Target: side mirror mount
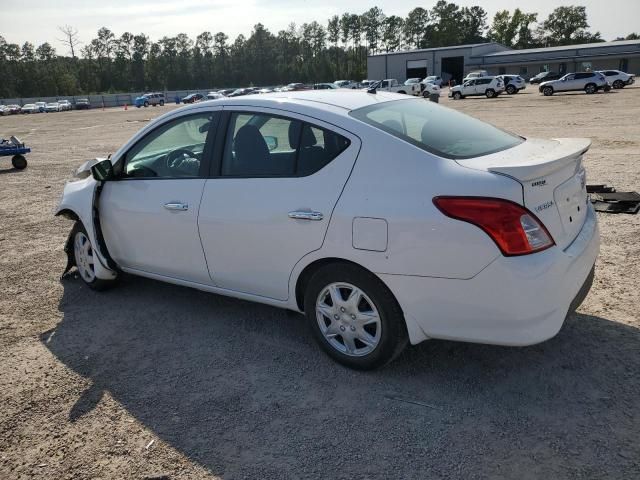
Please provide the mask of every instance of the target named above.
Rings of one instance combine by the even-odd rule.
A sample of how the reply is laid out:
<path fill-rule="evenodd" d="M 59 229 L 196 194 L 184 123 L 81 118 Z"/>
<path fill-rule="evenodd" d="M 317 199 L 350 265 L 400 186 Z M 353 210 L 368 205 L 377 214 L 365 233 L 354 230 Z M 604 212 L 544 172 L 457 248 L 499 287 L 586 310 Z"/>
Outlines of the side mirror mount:
<path fill-rule="evenodd" d="M 278 141 L 277 137 L 273 136 L 265 136 L 264 139 L 270 152 L 278 148 Z"/>
<path fill-rule="evenodd" d="M 110 159 L 106 159 L 97 163 L 91 167 L 92 177 L 97 181 L 104 181 L 111 180 L 115 177 L 114 173 L 113 166 Z"/>

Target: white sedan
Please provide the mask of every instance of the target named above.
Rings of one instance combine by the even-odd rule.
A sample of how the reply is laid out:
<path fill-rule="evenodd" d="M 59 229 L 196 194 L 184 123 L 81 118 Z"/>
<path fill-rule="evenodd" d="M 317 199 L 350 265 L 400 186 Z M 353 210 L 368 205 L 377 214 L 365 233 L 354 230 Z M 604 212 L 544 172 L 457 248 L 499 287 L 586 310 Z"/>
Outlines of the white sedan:
<path fill-rule="evenodd" d="M 148 124 L 108 159 L 87 162 L 77 171 L 80 178 L 66 184 L 57 213 L 76 221 L 65 249 L 84 282 L 95 290 L 107 287 L 123 272 L 303 312 L 319 344 L 334 359 L 352 368 L 371 369 L 391 361 L 407 345 L 434 338 L 516 346 L 534 344 L 553 337 L 590 289 L 599 242 L 596 217 L 586 195 L 583 156 L 591 143 L 584 139 L 527 140 L 432 102 L 405 95 L 341 90 L 322 90 L 279 93 L 203 102 L 172 111 Z"/>

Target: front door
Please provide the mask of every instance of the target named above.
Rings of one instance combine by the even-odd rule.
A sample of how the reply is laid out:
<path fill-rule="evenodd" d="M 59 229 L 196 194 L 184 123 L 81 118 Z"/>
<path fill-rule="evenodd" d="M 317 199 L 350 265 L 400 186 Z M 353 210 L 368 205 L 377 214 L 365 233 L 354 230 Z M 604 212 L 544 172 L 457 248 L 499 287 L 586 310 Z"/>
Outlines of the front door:
<path fill-rule="evenodd" d="M 218 287 L 280 300 L 288 299 L 289 277 L 296 263 L 307 254 L 321 247 L 333 209 L 347 180 L 357 156 L 359 141 L 356 137 L 335 127 L 286 112 L 275 113 L 268 109 L 225 109 L 225 139 L 214 178 L 207 180 L 200 208 L 199 228 L 211 277 Z"/>
<path fill-rule="evenodd" d="M 209 111 L 181 116 L 159 126 L 133 145 L 117 163 L 122 162 L 121 172 L 115 181 L 106 181 L 100 199 L 100 221 L 108 251 L 119 266 L 141 272 L 160 275 L 172 278 L 205 284 L 211 284 L 197 227 L 197 215 L 201 197 L 206 181 L 204 173 L 208 170 L 211 139 L 208 134 L 215 129 L 215 113 Z"/>

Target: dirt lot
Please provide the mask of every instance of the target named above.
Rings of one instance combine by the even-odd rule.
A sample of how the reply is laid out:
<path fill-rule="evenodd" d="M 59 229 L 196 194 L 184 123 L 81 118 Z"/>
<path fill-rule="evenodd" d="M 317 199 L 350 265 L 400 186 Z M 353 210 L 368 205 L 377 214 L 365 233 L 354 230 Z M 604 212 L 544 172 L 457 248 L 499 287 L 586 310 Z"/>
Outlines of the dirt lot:
<path fill-rule="evenodd" d="M 62 248 L 71 223 L 51 216 L 65 182 L 81 161 L 112 152 L 149 119 L 172 107 L 78 112 L 0 118 L 0 134 L 21 136 L 33 149 L 27 171 L 13 171 L 5 158 L 0 164 L 0 479 L 194 478 L 399 478 L 404 479 L 447 478 L 640 478 L 640 294 L 640 216 L 599 215 L 603 243 L 594 288 L 577 315 L 569 318 L 558 336 L 542 345 L 520 349 L 434 341 L 411 348 L 385 370 L 362 374 L 339 367 L 318 350 L 300 316 L 272 308 L 128 276 L 117 289 L 101 294 L 88 290 L 77 276 L 58 280 L 66 260 Z M 510 97 L 441 102 L 527 136 L 588 136 L 594 144 L 586 159 L 589 183 L 608 183 L 622 190 L 640 190 L 640 87 L 607 94 L 542 97 L 532 90 Z"/>

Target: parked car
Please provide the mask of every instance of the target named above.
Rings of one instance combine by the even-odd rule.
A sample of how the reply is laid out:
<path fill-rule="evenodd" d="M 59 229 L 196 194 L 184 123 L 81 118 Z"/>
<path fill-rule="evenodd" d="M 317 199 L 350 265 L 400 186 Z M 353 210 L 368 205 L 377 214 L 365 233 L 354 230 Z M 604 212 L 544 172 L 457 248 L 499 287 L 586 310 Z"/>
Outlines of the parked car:
<path fill-rule="evenodd" d="M 500 78 L 492 76 L 485 76 L 468 79 L 461 85 L 454 86 L 449 89 L 449 96 L 456 100 L 462 99 L 468 96 L 479 96 L 483 95 L 489 98 L 494 98 L 501 94 L 505 89 L 504 83 Z"/>
<path fill-rule="evenodd" d="M 420 94 L 420 83 L 415 83 L 408 85 L 400 85 L 396 79 L 385 79 L 378 83 L 376 87 L 377 91 L 384 91 L 403 94 L 418 95 Z"/>
<path fill-rule="evenodd" d="M 338 89 L 338 88 L 335 84 L 331 83 L 317 83 L 313 85 L 313 89 L 316 90 L 336 89 Z"/>
<path fill-rule="evenodd" d="M 217 92 L 220 93 L 225 96 L 227 96 L 235 91 L 237 89 L 222 89 Z"/>
<path fill-rule="evenodd" d="M 153 106 L 164 106 L 165 102 L 165 98 L 164 93 L 147 93 L 135 98 L 134 103 L 137 108 Z"/>
<path fill-rule="evenodd" d="M 20 105 L 14 104 L 10 104 L 12 105 L 8 105 L 7 107 L 9 114 L 14 115 L 12 114 L 17 114 L 21 113 L 21 109 Z"/>
<path fill-rule="evenodd" d="M 583 156 L 591 143 L 586 139 L 530 139 L 511 134 L 449 108 L 409 96 L 356 91 L 333 96 L 322 92 L 307 91 L 232 99 L 179 109 L 151 121 L 108 159 L 86 162 L 66 186 L 56 213 L 75 220 L 66 249 L 83 282 L 93 290 L 111 287 L 121 271 L 304 313 L 318 343 L 334 359 L 352 368 L 375 368 L 389 362 L 407 346 L 432 338 L 504 345 L 530 345 L 552 338 L 560 329 L 566 316 L 580 304 L 590 287 L 599 246 L 597 219 L 586 193 Z M 220 152 L 215 168 L 211 168 L 214 152 Z M 101 228 L 93 226 L 98 212 Z"/>
<path fill-rule="evenodd" d="M 207 97 L 208 100 L 213 100 L 222 98 L 226 97 L 221 93 L 217 92 L 209 92 L 206 97 Z"/>
<path fill-rule="evenodd" d="M 366 88 L 370 88 L 379 82 L 380 81 L 376 80 L 365 79 L 360 82 L 359 87 L 364 89 Z"/>
<path fill-rule="evenodd" d="M 30 103 L 32 104 L 26 104 L 21 107 L 21 113 L 26 114 L 40 113 L 40 109 L 36 104 Z"/>
<path fill-rule="evenodd" d="M 67 111 L 72 109 L 72 106 L 69 100 L 64 99 L 62 100 L 58 100 L 59 105 L 60 107 L 60 111 Z"/>
<path fill-rule="evenodd" d="M 10 114 L 9 108 L 5 105 L 0 105 L 0 116 L 6 116 Z"/>
<path fill-rule="evenodd" d="M 416 94 L 421 95 L 425 98 L 429 98 L 433 94 L 440 96 L 441 88 L 437 85 L 433 83 L 427 82 L 429 83 L 420 83 L 419 86 L 422 91 Z"/>
<path fill-rule="evenodd" d="M 468 80 L 477 78 L 482 77 L 488 77 L 489 73 L 485 70 L 476 70 L 468 73 L 466 77 L 463 79 L 463 83 L 467 81 Z"/>
<path fill-rule="evenodd" d="M 206 99 L 206 98 L 203 94 L 199 93 L 192 93 L 182 98 L 182 102 L 183 104 L 196 103 Z"/>
<path fill-rule="evenodd" d="M 546 96 L 550 96 L 557 92 L 579 91 L 583 90 L 588 94 L 593 94 L 600 90 L 608 91 L 611 87 L 607 82 L 604 75 L 598 72 L 578 72 L 574 73 L 570 73 L 557 80 L 548 81 L 542 82 L 539 86 L 539 92 Z"/>
<path fill-rule="evenodd" d="M 339 88 L 344 88 L 355 89 L 357 88 L 357 84 L 358 83 L 353 80 L 338 80 L 334 82 L 333 83 Z"/>
<path fill-rule="evenodd" d="M 521 76 L 517 75 L 500 75 L 496 77 L 501 79 L 505 85 L 505 92 L 511 95 L 518 93 L 526 88 L 526 82 Z"/>
<path fill-rule="evenodd" d="M 74 107 L 76 110 L 89 109 L 91 108 L 91 104 L 88 98 L 81 98 L 75 100 Z"/>
<path fill-rule="evenodd" d="M 562 75 L 556 72 L 551 72 L 543 71 L 534 76 L 529 79 L 529 84 L 539 84 L 545 81 L 556 80 L 562 77 Z"/>
<path fill-rule="evenodd" d="M 228 97 L 235 97 L 247 95 L 252 92 L 252 90 L 247 88 L 239 88 L 228 94 Z"/>
<path fill-rule="evenodd" d="M 46 111 L 46 102 L 35 102 L 35 104 L 39 111 L 40 112 L 42 113 Z"/>
<path fill-rule="evenodd" d="M 618 70 L 608 70 L 604 71 L 600 71 L 605 77 L 607 81 L 613 88 L 618 89 L 624 88 L 625 86 L 633 84 L 635 75 L 626 73 Z"/>
<path fill-rule="evenodd" d="M 443 84 L 443 81 L 441 77 L 437 76 L 428 76 L 423 79 L 421 83 L 431 83 L 436 85 L 441 88 L 442 88 Z"/>
<path fill-rule="evenodd" d="M 61 111 L 60 103 L 56 102 L 49 102 L 51 103 L 46 103 L 45 110 L 45 112 L 49 113 L 53 112 L 57 112 Z"/>
<path fill-rule="evenodd" d="M 422 79 L 420 78 L 408 78 L 404 83 L 405 86 L 416 85 L 420 83 Z"/>

